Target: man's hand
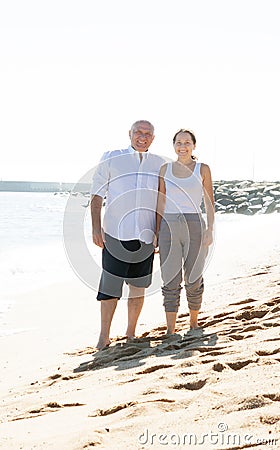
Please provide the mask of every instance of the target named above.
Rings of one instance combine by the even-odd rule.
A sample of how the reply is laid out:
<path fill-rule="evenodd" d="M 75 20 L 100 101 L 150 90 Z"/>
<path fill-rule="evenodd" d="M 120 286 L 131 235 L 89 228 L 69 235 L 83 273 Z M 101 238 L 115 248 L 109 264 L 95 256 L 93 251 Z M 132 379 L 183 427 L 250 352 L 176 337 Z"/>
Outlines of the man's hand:
<path fill-rule="evenodd" d="M 158 242 L 158 237 L 155 233 L 154 235 L 153 242 L 154 249 L 154 253 L 159 253 Z"/>
<path fill-rule="evenodd" d="M 92 233 L 92 237 L 93 243 L 103 249 L 104 248 L 104 244 L 105 240 L 103 230 L 99 231 L 101 232 L 94 232 Z"/>

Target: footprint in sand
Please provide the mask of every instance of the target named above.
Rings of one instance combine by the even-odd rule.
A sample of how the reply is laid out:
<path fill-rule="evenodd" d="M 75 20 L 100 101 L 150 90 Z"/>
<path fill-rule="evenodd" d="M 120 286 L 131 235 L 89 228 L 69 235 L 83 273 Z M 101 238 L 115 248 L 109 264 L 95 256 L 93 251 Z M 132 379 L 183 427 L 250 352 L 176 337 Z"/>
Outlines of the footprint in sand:
<path fill-rule="evenodd" d="M 143 402 L 133 401 L 121 404 L 116 405 L 104 410 L 100 409 L 97 410 L 93 413 L 88 416 L 89 417 L 107 416 L 113 414 L 114 414 L 120 411 L 137 405 L 142 405 L 148 403 L 175 403 L 175 400 L 171 399 L 159 398 L 161 399 L 156 399 L 148 400 Z"/>
<path fill-rule="evenodd" d="M 84 449 L 88 449 L 99 446 L 103 444 L 103 441 L 100 439 L 95 439 L 97 440 L 92 441 L 86 444 L 82 447 Z"/>
<path fill-rule="evenodd" d="M 280 338 L 272 338 L 270 339 L 266 339 L 262 342 L 270 342 L 279 341 L 280 339 Z"/>
<path fill-rule="evenodd" d="M 61 380 L 65 381 L 77 379 L 83 376 L 83 374 L 73 375 L 64 376 L 61 374 L 55 374 L 48 377 L 48 380 L 53 381 L 48 385 L 51 386 L 57 382 L 59 380 Z"/>
<path fill-rule="evenodd" d="M 91 448 L 95 447 L 103 446 L 100 448 L 104 448 L 103 445 L 104 445 L 104 441 L 103 437 L 110 431 L 109 428 L 105 428 L 103 431 L 99 430 L 95 432 L 91 432 L 90 435 L 89 441 L 85 443 L 84 444 L 82 447 L 75 447 L 75 450 L 91 449 Z"/>
<path fill-rule="evenodd" d="M 269 311 L 269 309 L 268 308 L 260 309 L 256 309 L 252 308 L 254 309 L 243 311 L 240 313 L 236 313 L 235 318 L 238 320 L 252 320 L 256 318 L 263 318 Z"/>
<path fill-rule="evenodd" d="M 173 389 L 178 389 L 195 390 L 199 390 L 204 387 L 207 381 L 207 379 L 202 379 L 191 382 L 176 384 L 170 387 Z"/>
<path fill-rule="evenodd" d="M 260 408 L 269 404 L 271 401 L 264 396 L 260 395 L 255 395 L 257 396 L 254 396 L 246 398 L 239 403 L 238 411 L 254 409 L 256 408 Z"/>
<path fill-rule="evenodd" d="M 35 409 L 31 410 L 24 414 L 10 419 L 9 421 L 15 421 L 28 419 L 43 415 L 48 413 L 55 412 L 61 408 L 70 407 L 85 406 L 85 404 L 79 403 L 78 402 L 72 403 L 59 404 L 56 402 L 49 402 L 49 403 L 40 408 Z"/>
<path fill-rule="evenodd" d="M 246 327 L 245 327 L 242 332 L 243 333 L 249 332 L 250 331 L 254 331 L 262 329 L 263 329 L 265 328 L 261 325 L 250 325 Z"/>
<path fill-rule="evenodd" d="M 207 364 L 211 363 L 215 361 L 214 359 L 205 359 L 207 360 L 202 360 L 201 363 L 203 364 Z"/>
<path fill-rule="evenodd" d="M 230 334 L 229 332 L 229 335 L 230 339 L 237 340 L 243 340 L 244 338 L 244 336 L 235 334 Z"/>
<path fill-rule="evenodd" d="M 260 418 L 260 422 L 264 424 L 273 425 L 278 422 L 280 421 L 280 415 L 267 415 L 265 416 L 261 416 Z"/>
<path fill-rule="evenodd" d="M 227 367 L 221 363 L 215 363 L 212 368 L 214 371 L 221 372 Z"/>
<path fill-rule="evenodd" d="M 184 377 L 187 376 L 192 376 L 198 374 L 199 372 L 194 371 L 192 372 L 182 372 L 181 371 L 180 376 Z"/>
<path fill-rule="evenodd" d="M 147 368 L 142 371 L 135 373 L 138 375 L 142 374 L 146 374 L 154 372 L 161 369 L 164 369 L 169 368 L 174 366 L 171 364 L 161 364 L 163 365 L 158 365 L 150 367 Z"/>
<path fill-rule="evenodd" d="M 256 354 L 260 356 L 270 356 L 276 354 L 280 352 L 280 348 L 278 348 L 274 350 L 262 350 L 256 351 Z"/>
<path fill-rule="evenodd" d="M 250 364 L 255 363 L 257 363 L 259 360 L 259 358 L 255 359 L 242 360 L 231 362 L 226 363 L 231 369 L 236 371 L 241 369 L 245 367 Z"/>
<path fill-rule="evenodd" d="M 254 299 L 249 298 L 249 299 L 242 300 L 238 302 L 229 304 L 229 306 L 237 306 L 249 303 L 252 303 L 257 301 L 258 300 Z"/>
<path fill-rule="evenodd" d="M 93 413 L 88 416 L 90 417 L 105 416 L 113 414 L 121 410 L 128 408 L 137 404 L 137 402 L 129 402 L 125 403 L 113 406 L 111 408 L 105 409 L 99 409 L 97 410 Z"/>
<path fill-rule="evenodd" d="M 273 393 L 271 394 L 263 394 L 264 397 L 269 399 L 273 401 L 279 402 L 280 400 L 280 394 L 278 393 Z"/>
<path fill-rule="evenodd" d="M 265 322 L 263 323 L 264 327 L 268 327 L 266 328 L 273 327 L 279 327 L 280 325 L 280 323 L 278 323 L 275 321 L 276 322 L 272 321 L 273 322 L 269 321 L 267 322 Z"/>

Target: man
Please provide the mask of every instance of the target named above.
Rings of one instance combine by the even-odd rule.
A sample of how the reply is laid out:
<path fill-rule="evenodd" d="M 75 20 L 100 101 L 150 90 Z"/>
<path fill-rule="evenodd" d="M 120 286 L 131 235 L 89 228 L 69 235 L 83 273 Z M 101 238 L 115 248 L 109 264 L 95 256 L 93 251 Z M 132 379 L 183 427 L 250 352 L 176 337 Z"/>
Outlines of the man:
<path fill-rule="evenodd" d="M 122 291 L 124 280 L 128 285 L 129 289 L 128 302 L 128 325 L 126 333 L 127 338 L 134 338 L 138 318 L 142 309 L 145 290 L 151 283 L 154 249 L 153 245 L 155 226 L 155 215 L 157 199 L 158 181 L 159 170 L 164 161 L 160 156 L 147 152 L 154 139 L 154 128 L 152 124 L 144 119 L 134 123 L 129 132 L 131 144 L 127 149 L 107 152 L 102 157 L 93 177 L 91 205 L 93 243 L 102 248 L 102 271 L 97 298 L 101 303 L 101 329 L 97 349 L 101 350 L 110 344 L 109 334 L 112 320 L 118 300 L 122 295 Z M 106 207 L 102 227 L 101 224 L 101 207 L 106 196 Z"/>

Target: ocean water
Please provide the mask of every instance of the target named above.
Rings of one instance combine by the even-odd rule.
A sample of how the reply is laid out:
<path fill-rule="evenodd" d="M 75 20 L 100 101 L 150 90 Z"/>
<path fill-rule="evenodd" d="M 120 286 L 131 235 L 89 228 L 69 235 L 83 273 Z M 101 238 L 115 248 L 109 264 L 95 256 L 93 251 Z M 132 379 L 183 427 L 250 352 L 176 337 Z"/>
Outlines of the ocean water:
<path fill-rule="evenodd" d="M 0 298 L 0 326 L 7 312 L 14 304 L 13 297 L 20 293 L 32 290 L 70 276 L 71 272 L 64 253 L 62 235 L 63 214 L 67 198 L 62 196 L 48 193 L 30 193 L 0 192 L 0 281 L 1 285 Z"/>
<path fill-rule="evenodd" d="M 0 192 L 0 218 L 1 222 L 0 243 L 0 262 L 1 296 L 19 293 L 47 284 L 61 276 L 61 264 L 65 269 L 65 258 L 63 249 L 62 232 L 63 214 L 67 198 L 57 195 L 46 193 L 20 193 Z"/>
<path fill-rule="evenodd" d="M 14 307 L 18 294 L 55 283 L 69 280 L 76 276 L 73 271 L 65 253 L 63 235 L 63 226 L 64 214 L 68 199 L 68 195 L 49 193 L 20 193 L 0 192 L 0 281 L 1 285 L 0 298 L 0 327 L 9 309 Z M 253 265 L 257 266 L 269 263 L 269 259 L 279 257 L 280 251 L 279 229 L 280 223 L 280 214 L 247 216 L 232 214 L 227 215 L 216 215 L 215 240 L 209 254 L 206 271 L 208 283 L 216 284 L 219 280 L 246 273 Z M 100 250 L 92 245 L 90 225 L 89 208 L 85 208 L 88 199 L 82 198 L 78 206 L 82 208 L 84 219 L 84 236 L 90 253 L 100 262 Z M 159 273 L 159 265 L 156 261 L 155 270 Z"/>

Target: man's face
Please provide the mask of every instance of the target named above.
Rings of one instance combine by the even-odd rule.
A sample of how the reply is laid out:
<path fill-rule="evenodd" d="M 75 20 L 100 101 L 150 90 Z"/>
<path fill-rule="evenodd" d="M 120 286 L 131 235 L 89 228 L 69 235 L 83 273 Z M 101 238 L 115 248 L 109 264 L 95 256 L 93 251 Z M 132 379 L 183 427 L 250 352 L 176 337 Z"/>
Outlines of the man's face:
<path fill-rule="evenodd" d="M 152 127 L 148 124 L 144 122 L 139 122 L 138 124 L 134 125 L 130 131 L 129 130 L 129 134 L 131 141 L 131 145 L 136 151 L 141 152 L 146 152 L 150 146 L 153 141 L 154 137 L 153 131 Z"/>

